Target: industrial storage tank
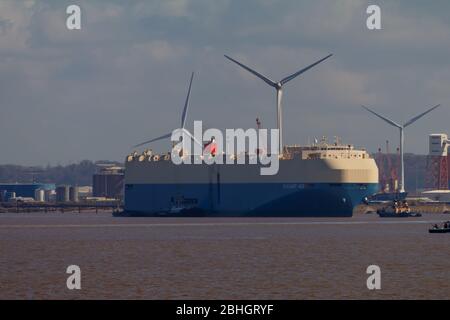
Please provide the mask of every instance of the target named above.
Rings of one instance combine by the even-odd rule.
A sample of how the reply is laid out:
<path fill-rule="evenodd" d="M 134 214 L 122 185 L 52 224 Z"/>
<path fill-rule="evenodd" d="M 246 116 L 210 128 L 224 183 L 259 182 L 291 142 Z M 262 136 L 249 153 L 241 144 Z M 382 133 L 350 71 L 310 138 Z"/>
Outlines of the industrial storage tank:
<path fill-rule="evenodd" d="M 68 202 L 70 199 L 70 190 L 69 186 L 65 185 L 61 185 L 56 188 L 56 201 L 59 202 Z"/>
<path fill-rule="evenodd" d="M 16 193 L 14 192 L 8 192 L 10 191 L 6 192 L 5 197 L 5 202 L 7 202 L 11 200 L 12 199 L 16 198 Z"/>
<path fill-rule="evenodd" d="M 40 202 L 44 202 L 45 200 L 45 190 L 43 189 L 36 189 L 35 191 L 34 200 Z"/>
<path fill-rule="evenodd" d="M 72 202 L 78 202 L 79 200 L 79 193 L 78 186 L 71 186 L 69 190 L 69 200 Z"/>
<path fill-rule="evenodd" d="M 45 190 L 44 195 L 45 193 L 45 201 L 47 202 L 51 202 L 55 201 L 56 195 L 56 191 L 54 190 Z"/>
<path fill-rule="evenodd" d="M 5 190 L 0 190 L 0 202 L 6 202 L 6 195 L 7 191 Z"/>

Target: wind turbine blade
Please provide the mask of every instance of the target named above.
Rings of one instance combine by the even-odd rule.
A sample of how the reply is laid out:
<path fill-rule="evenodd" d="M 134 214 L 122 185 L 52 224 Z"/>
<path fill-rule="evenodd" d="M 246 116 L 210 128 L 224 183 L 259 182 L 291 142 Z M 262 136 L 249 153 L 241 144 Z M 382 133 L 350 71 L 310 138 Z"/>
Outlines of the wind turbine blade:
<path fill-rule="evenodd" d="M 183 128 L 182 127 L 183 132 L 187 135 L 196 143 L 202 147 L 203 147 L 203 144 L 197 139 L 187 130 Z"/>
<path fill-rule="evenodd" d="M 261 79 L 269 85 L 273 87 L 276 87 L 276 83 L 265 76 L 248 67 L 241 63 L 226 55 L 224 55 L 226 58 L 235 63 L 244 69 L 248 71 Z"/>
<path fill-rule="evenodd" d="M 194 72 L 192 72 L 189 85 L 188 91 L 184 107 L 181 119 L 181 128 L 184 128 L 185 126 L 186 117 L 189 103 L 190 96 L 192 83 L 193 82 Z"/>
<path fill-rule="evenodd" d="M 329 55 L 325 57 L 306 67 L 300 70 L 295 73 L 284 78 L 279 82 L 283 85 L 288 82 L 292 80 L 298 76 L 303 73 L 320 63 L 332 56 L 334 54 L 329 54 Z"/>
<path fill-rule="evenodd" d="M 381 119 L 385 121 L 393 126 L 397 127 L 401 129 L 403 127 L 401 126 L 395 122 L 383 116 L 368 108 L 364 106 L 361 107 L 365 109 L 375 115 Z"/>
<path fill-rule="evenodd" d="M 404 127 L 408 127 L 406 126 L 410 125 L 425 115 L 432 111 L 440 106 L 440 104 L 437 105 L 420 114 L 414 117 L 408 121 L 404 124 Z"/>
<path fill-rule="evenodd" d="M 139 147 L 143 145 L 148 144 L 152 142 L 153 142 L 164 139 L 169 138 L 171 137 L 172 133 L 170 133 L 159 137 L 143 142 L 137 145 L 133 146 L 134 148 Z"/>

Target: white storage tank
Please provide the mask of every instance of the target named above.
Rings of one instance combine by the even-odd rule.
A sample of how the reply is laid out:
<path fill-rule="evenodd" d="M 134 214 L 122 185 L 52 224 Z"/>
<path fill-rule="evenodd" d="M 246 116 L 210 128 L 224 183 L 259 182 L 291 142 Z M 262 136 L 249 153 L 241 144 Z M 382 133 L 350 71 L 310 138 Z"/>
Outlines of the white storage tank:
<path fill-rule="evenodd" d="M 11 200 L 16 198 L 16 193 L 14 192 L 6 192 L 5 197 L 5 201 L 7 202 L 11 201 Z"/>
<path fill-rule="evenodd" d="M 72 202 L 78 202 L 79 200 L 79 191 L 78 186 L 71 186 L 69 190 L 69 200 Z"/>
<path fill-rule="evenodd" d="M 45 200 L 45 190 L 43 189 L 36 189 L 35 192 L 34 196 L 34 200 L 40 202 L 44 202 Z"/>
<path fill-rule="evenodd" d="M 44 200 L 48 202 L 52 201 L 52 199 L 51 195 L 55 193 L 55 191 L 53 190 L 45 190 L 44 193 Z"/>
<path fill-rule="evenodd" d="M 56 188 L 56 201 L 59 202 L 68 202 L 70 198 L 70 194 L 69 196 L 70 191 L 70 187 L 66 185 L 61 185 Z"/>

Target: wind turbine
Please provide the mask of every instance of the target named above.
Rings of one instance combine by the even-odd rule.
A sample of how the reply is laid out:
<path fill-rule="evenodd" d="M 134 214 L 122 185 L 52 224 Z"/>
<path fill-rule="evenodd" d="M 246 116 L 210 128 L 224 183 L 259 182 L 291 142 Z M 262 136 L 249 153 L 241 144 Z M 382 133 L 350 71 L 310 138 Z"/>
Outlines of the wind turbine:
<path fill-rule="evenodd" d="M 405 192 L 404 185 L 404 155 L 403 151 L 404 147 L 404 129 L 422 117 L 440 106 L 439 104 L 412 118 L 408 121 L 401 125 L 379 114 L 365 106 L 361 106 L 371 113 L 375 115 L 389 124 L 396 127 L 400 130 L 400 153 L 401 179 L 399 188 L 401 193 Z"/>
<path fill-rule="evenodd" d="M 277 109 L 277 125 L 279 132 L 279 155 L 282 155 L 283 151 L 283 138 L 282 111 L 282 107 L 281 103 L 282 101 L 283 85 L 315 66 L 320 63 L 332 56 L 330 53 L 329 55 L 302 69 L 284 78 L 277 82 L 271 80 L 265 76 L 232 58 L 226 55 L 224 55 L 226 58 L 235 63 L 244 69 L 261 79 L 270 86 L 276 89 L 277 95 L 276 105 Z"/>
<path fill-rule="evenodd" d="M 202 145 L 189 131 L 185 129 L 185 125 L 189 102 L 191 90 L 194 75 L 193 71 L 190 78 L 190 81 L 188 91 L 183 110 L 181 118 L 181 124 L 180 129 L 187 135 L 200 145 Z M 133 145 L 134 148 L 160 140 L 172 137 L 172 133 L 168 133 L 158 137 L 141 143 L 134 146 Z"/>

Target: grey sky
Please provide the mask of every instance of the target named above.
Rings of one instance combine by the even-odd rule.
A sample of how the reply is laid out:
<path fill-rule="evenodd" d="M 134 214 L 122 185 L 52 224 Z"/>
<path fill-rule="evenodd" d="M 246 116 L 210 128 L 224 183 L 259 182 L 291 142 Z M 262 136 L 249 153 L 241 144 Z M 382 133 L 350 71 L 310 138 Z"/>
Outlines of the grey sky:
<path fill-rule="evenodd" d="M 170 131 L 178 125 L 191 71 L 196 71 L 187 126 L 192 127 L 193 120 L 202 120 L 210 127 L 225 128 L 254 127 L 256 115 L 261 118 L 264 127 L 274 127 L 276 118 L 274 90 L 225 59 L 224 53 L 251 65 L 275 81 L 332 52 L 333 57 L 285 86 L 284 101 L 285 143 L 304 143 L 315 137 L 338 135 L 346 142 L 375 151 L 388 139 L 397 145 L 398 132 L 360 108 L 362 103 L 401 122 L 438 103 L 443 106 L 406 130 L 406 152 L 427 153 L 428 133 L 447 132 L 450 111 L 450 1 L 374 1 L 352 0 L 287 1 L 259 0 L 234 1 L 230 0 L 70 1 L 0 1 L 0 163 L 43 164 L 71 163 L 84 159 L 123 160 L 132 145 Z M 70 4 L 80 4 L 82 11 L 82 31 L 70 31 L 65 28 L 66 8 Z M 369 31 L 365 25 L 367 4 L 378 4 L 382 11 L 382 31 Z M 168 141 L 154 144 L 154 148 L 166 151 L 170 145 Z"/>

